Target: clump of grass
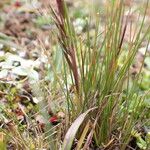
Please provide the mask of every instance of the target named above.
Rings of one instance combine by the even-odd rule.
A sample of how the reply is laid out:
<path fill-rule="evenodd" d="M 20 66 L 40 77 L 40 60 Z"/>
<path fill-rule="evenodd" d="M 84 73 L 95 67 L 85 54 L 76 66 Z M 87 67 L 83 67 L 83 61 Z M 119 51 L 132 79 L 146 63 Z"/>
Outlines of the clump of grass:
<path fill-rule="evenodd" d="M 149 41 L 148 35 L 150 31 L 149 25 L 143 33 L 143 27 L 145 30 L 145 22 L 146 9 L 148 5 L 148 1 L 147 1 L 144 15 L 141 23 L 136 29 L 136 33 L 134 33 L 134 37 L 129 39 L 126 43 L 125 36 L 128 25 L 132 31 L 132 24 L 128 19 L 128 15 L 125 19 L 125 10 L 124 1 L 119 0 L 110 2 L 107 9 L 107 17 L 105 21 L 105 26 L 102 32 L 100 29 L 100 24 L 99 15 L 98 13 L 95 25 L 95 35 L 91 38 L 89 27 L 90 23 L 88 19 L 86 20 L 87 26 L 87 34 L 86 38 L 77 35 L 74 28 L 72 21 L 68 14 L 68 10 L 63 0 L 56 0 L 58 10 L 56 11 L 51 7 L 53 18 L 58 30 L 58 42 L 62 49 L 64 60 L 63 65 L 62 76 L 63 82 L 60 87 L 65 87 L 64 92 L 66 97 L 67 105 L 68 126 L 68 131 L 64 139 L 63 148 L 64 150 L 68 150 L 72 148 L 74 139 L 77 138 L 77 144 L 75 144 L 76 149 L 87 149 L 93 146 L 106 149 L 115 149 L 116 147 L 122 150 L 131 146 L 129 144 L 132 139 L 131 133 L 141 121 L 142 116 L 144 112 L 142 108 L 144 100 L 144 96 L 141 96 L 137 86 L 141 80 L 140 76 L 144 60 L 138 73 L 133 80 L 132 85 L 130 82 L 130 68 L 138 51 L 139 48 L 144 40 Z M 127 54 L 121 67 L 118 62 L 121 56 L 121 55 L 125 50 Z M 71 79 L 71 84 L 73 88 L 73 92 L 70 92 L 70 83 L 68 82 L 69 76 Z M 72 124 L 70 128 L 69 127 Z"/>
<path fill-rule="evenodd" d="M 145 108 L 144 101 L 148 92 L 145 94 L 141 94 L 137 86 L 142 82 L 141 74 L 144 62 L 144 58 L 138 73 L 131 79 L 130 69 L 140 46 L 144 40 L 147 42 L 146 51 L 144 57 L 146 57 L 149 41 L 150 26 L 145 27 L 145 18 L 148 0 L 145 7 L 145 13 L 139 26 L 137 24 L 136 32 L 126 41 L 125 36 L 128 28 L 130 28 L 130 32 L 132 32 L 132 22 L 128 21 L 128 16 L 130 13 L 125 18 L 125 10 L 124 1 L 120 0 L 112 1 L 108 2 L 106 9 L 106 17 L 103 23 L 100 22 L 100 13 L 96 14 L 96 18 L 94 28 L 94 36 L 90 31 L 91 22 L 87 17 L 86 21 L 86 33 L 80 35 L 75 32 L 75 28 L 72 23 L 72 18 L 70 18 L 68 10 L 63 0 L 56 0 L 57 7 L 57 11 L 51 7 L 54 22 L 57 28 L 57 44 L 60 44 L 61 50 L 56 52 L 56 59 L 62 59 L 62 62 L 54 59 L 54 62 L 51 62 L 51 56 L 49 57 L 51 69 L 53 69 L 52 77 L 54 76 L 50 84 L 50 91 L 43 90 L 41 82 L 39 85 L 33 86 L 33 93 L 42 99 L 39 104 L 40 111 L 36 112 L 41 114 L 47 119 L 45 131 L 41 131 L 36 123 L 34 125 L 30 116 L 26 116 L 28 128 L 23 130 L 23 132 L 19 129 L 20 124 L 15 116 L 12 118 L 13 122 L 11 130 L 1 130 L 16 147 L 14 149 L 39 149 L 48 148 L 52 150 L 59 149 L 65 150 L 78 149 L 111 149 L 109 150 L 119 149 L 123 150 L 128 149 L 136 149 L 137 145 L 141 149 L 149 149 L 150 142 L 149 139 L 149 132 L 143 133 L 147 135 L 144 137 L 140 135 L 140 130 L 143 129 L 144 124 L 148 122 L 150 118 L 145 118 L 147 108 Z M 65 109 L 66 115 L 64 120 L 62 119 L 58 125 L 53 127 L 48 120 L 50 116 L 49 116 L 47 107 L 47 99 L 48 95 L 51 99 L 55 98 L 55 94 L 62 101 L 66 102 Z M 124 60 L 120 66 L 119 62 L 124 52 L 126 53 Z M 29 129 L 31 126 L 33 130 L 33 136 Z M 105 27 L 101 30 L 101 25 L 105 23 Z M 11 114 L 7 114 L 11 119 Z M 132 144 L 136 142 L 136 146 Z"/>

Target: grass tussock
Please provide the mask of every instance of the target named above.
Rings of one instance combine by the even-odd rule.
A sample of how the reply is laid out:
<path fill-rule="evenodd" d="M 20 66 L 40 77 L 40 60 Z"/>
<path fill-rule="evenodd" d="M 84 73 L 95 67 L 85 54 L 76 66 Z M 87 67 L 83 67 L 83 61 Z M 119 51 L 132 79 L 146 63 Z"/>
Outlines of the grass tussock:
<path fill-rule="evenodd" d="M 132 83 L 130 86 L 130 69 L 136 55 L 143 41 L 145 40 L 149 42 L 149 34 L 150 28 L 148 25 L 145 32 L 143 32 L 143 28 L 145 29 L 145 14 L 139 26 L 138 25 L 133 37 L 126 41 L 125 42 L 125 37 L 128 26 L 130 26 L 130 30 L 132 30 L 132 24 L 129 20 L 130 11 L 126 17 L 124 16 L 125 10 L 124 2 L 119 0 L 118 1 L 110 2 L 107 8 L 107 12 L 104 29 L 100 31 L 101 22 L 97 13 L 95 24 L 95 32 L 91 39 L 89 27 L 90 23 L 88 19 L 86 21 L 87 24 L 86 37 L 78 36 L 75 31 L 75 29 L 69 16 L 68 10 L 63 0 L 57 1 L 57 12 L 52 8 L 51 8 L 53 15 L 55 24 L 58 30 L 58 41 L 62 49 L 63 56 L 65 59 L 62 72 L 63 78 L 63 86 L 65 86 L 65 93 L 68 109 L 67 116 L 69 120 L 69 124 L 72 123 L 71 127 L 68 126 L 68 130 L 63 143 L 63 150 L 71 149 L 74 139 L 77 138 L 76 149 L 87 149 L 93 145 L 97 147 L 112 149 L 116 147 L 123 150 L 130 146 L 129 144 L 132 139 L 132 132 L 141 121 L 144 111 L 143 107 L 144 97 L 138 91 L 137 87 L 141 79 L 140 76 L 144 61 L 143 62 L 138 73 L 134 78 Z M 125 50 L 127 54 L 121 66 L 119 64 L 120 57 Z M 68 81 L 68 76 L 71 76 L 71 85 L 73 85 L 73 93 L 71 93 Z M 148 1 L 145 8 L 145 13 L 147 8 Z"/>
<path fill-rule="evenodd" d="M 14 127 L 7 130 L 3 130 L 4 135 L 0 134 L 0 142 L 2 137 L 6 136 L 14 142 L 16 146 L 15 149 L 33 149 L 68 150 L 90 150 L 88 149 L 97 150 L 113 150 L 117 149 L 121 150 L 136 149 L 140 148 L 146 150 L 150 149 L 150 132 L 145 127 L 149 126 L 149 108 L 145 107 L 145 100 L 150 91 L 144 93 L 138 88 L 143 79 L 142 72 L 149 45 L 150 35 L 150 26 L 145 23 L 147 10 L 149 0 L 145 5 L 144 15 L 137 18 L 138 23 L 133 30 L 134 23 L 130 20 L 131 10 L 125 15 L 127 9 L 123 0 L 113 0 L 108 2 L 105 6 L 105 16 L 101 22 L 101 13 L 96 13 L 94 19 L 85 18 L 85 30 L 80 34 L 77 33 L 68 9 L 64 0 L 56 0 L 56 9 L 50 6 L 51 13 L 56 29 L 54 33 L 56 38 L 54 45 L 54 51 L 49 54 L 47 50 L 44 51 L 48 58 L 50 68 L 50 72 L 53 77 L 50 82 L 46 83 L 41 81 L 38 85 L 32 85 L 32 92 L 41 100 L 38 106 L 39 112 L 47 120 L 45 124 L 40 125 L 32 122 L 32 117 L 23 112 L 26 118 L 27 127 L 22 134 L 17 119 L 13 116 L 10 126 Z M 131 73 L 132 65 L 139 50 L 144 41 L 146 44 L 146 50 L 137 73 L 133 76 Z M 64 113 L 60 115 L 59 121 L 55 122 L 58 118 L 53 113 L 53 107 L 59 106 L 59 111 Z M 6 112 L 7 116 L 11 117 L 10 112 Z M 49 121 L 49 115 L 54 117 Z M 52 120 L 57 124 L 51 124 Z M 61 101 L 58 106 L 57 100 Z M 6 143 L 2 143 L 4 148 Z M 91 34 L 91 27 L 93 32 Z M 32 127 L 32 134 L 30 131 Z"/>

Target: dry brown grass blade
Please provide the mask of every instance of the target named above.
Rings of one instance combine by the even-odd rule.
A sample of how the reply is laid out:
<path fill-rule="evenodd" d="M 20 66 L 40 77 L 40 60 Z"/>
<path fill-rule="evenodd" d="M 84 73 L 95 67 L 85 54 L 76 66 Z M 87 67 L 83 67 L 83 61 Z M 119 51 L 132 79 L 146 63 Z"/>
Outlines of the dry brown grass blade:
<path fill-rule="evenodd" d="M 64 55 L 69 66 L 73 74 L 75 85 L 77 93 L 79 93 L 79 76 L 77 64 L 76 57 L 76 51 L 74 41 L 70 40 L 71 33 L 66 28 L 72 29 L 72 24 L 69 22 L 68 17 L 66 12 L 64 0 L 56 0 L 57 5 L 58 13 L 50 6 L 54 19 L 56 25 L 59 32 L 58 38 L 61 45 L 62 46 Z"/>
<path fill-rule="evenodd" d="M 95 107 L 93 108 L 92 108 L 87 111 L 79 116 L 73 123 L 69 129 L 66 134 L 63 142 L 63 146 L 62 150 L 70 150 L 72 146 L 74 140 L 79 128 L 84 121 L 88 114 L 92 111 L 96 109 L 96 107 Z"/>
<path fill-rule="evenodd" d="M 75 149 L 80 150 L 81 148 L 83 143 L 88 132 L 91 125 L 91 121 L 89 120 L 85 127 L 79 140 L 78 139 L 77 148 Z"/>

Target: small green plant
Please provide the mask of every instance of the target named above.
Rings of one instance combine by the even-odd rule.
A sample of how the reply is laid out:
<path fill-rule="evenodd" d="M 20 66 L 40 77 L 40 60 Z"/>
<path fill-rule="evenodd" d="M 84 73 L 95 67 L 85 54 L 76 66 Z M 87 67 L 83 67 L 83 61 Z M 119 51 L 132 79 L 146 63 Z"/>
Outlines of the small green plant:
<path fill-rule="evenodd" d="M 74 18 L 71 18 L 66 3 L 62 0 L 56 0 L 57 10 L 50 6 L 52 17 L 45 19 L 42 15 L 35 21 L 36 25 L 41 26 L 46 25 L 52 21 L 56 24 L 56 29 L 53 33 L 53 38 L 54 42 L 52 46 L 53 50 L 49 53 L 46 49 L 44 52 L 48 56 L 47 73 L 44 80 L 32 84 L 31 94 L 35 96 L 39 101 L 36 106 L 26 101 L 28 110 L 26 113 L 19 102 L 14 102 L 19 93 L 16 87 L 7 87 L 0 85 L 1 94 L 6 99 L 9 104 L 8 109 L 0 104 L 0 118 L 2 123 L 0 133 L 0 146 L 4 149 L 9 146 L 13 145 L 15 149 L 29 149 L 33 150 L 37 149 L 64 150 L 98 149 L 103 150 L 107 149 L 112 150 L 117 149 L 121 150 L 132 149 L 150 149 L 150 137 L 149 128 L 145 130 L 145 126 L 149 126 L 149 102 L 149 85 L 145 86 L 142 84 L 149 79 L 143 72 L 143 68 L 149 45 L 150 35 L 150 26 L 145 23 L 146 14 L 149 1 L 145 4 L 145 11 L 143 17 L 139 16 L 137 20 L 138 25 L 135 25 L 130 19 L 130 12 L 126 15 L 126 8 L 123 0 L 114 0 L 108 1 L 105 7 L 102 21 L 100 20 L 101 12 L 96 13 L 93 18 L 86 18 L 87 14 L 79 14 L 83 12 L 74 13 L 74 17 L 79 20 L 74 24 Z M 135 60 L 136 55 L 143 42 L 147 43 L 145 52 L 137 73 L 133 75 L 131 73 L 131 67 Z M 24 117 L 25 125 L 19 120 L 16 111 L 19 106 L 21 114 Z M 45 119 L 43 124 L 38 123 L 35 119 L 39 114 Z M 6 43 L 5 38 L 7 37 L 2 37 L 3 44 Z M 78 25 L 82 26 L 79 31 L 76 30 Z M 36 113 L 31 115 L 29 111 Z M 22 102 L 27 97 L 24 96 Z M 145 88 L 146 92 L 141 91 Z M 59 117 L 58 113 L 62 113 Z M 126 37 L 127 32 L 129 37 Z M 145 79 L 143 83 L 143 78 Z"/>
<path fill-rule="evenodd" d="M 66 97 L 67 109 L 67 115 L 66 120 L 68 120 L 67 128 L 69 129 L 65 137 L 62 148 L 64 150 L 70 150 L 74 144 L 74 140 L 77 139 L 76 149 L 87 149 L 90 147 L 108 148 L 115 149 L 115 144 L 119 149 L 124 150 L 130 146 L 129 143 L 132 137 L 131 132 L 141 120 L 143 112 L 142 108 L 144 101 L 144 99 L 139 92 L 138 85 L 141 81 L 141 73 L 144 62 L 144 59 L 138 73 L 131 82 L 130 68 L 139 49 L 143 41 L 146 40 L 148 49 L 149 40 L 150 26 L 145 27 L 145 18 L 148 1 L 146 5 L 144 17 L 143 17 L 140 25 L 136 27 L 136 32 L 132 38 L 129 38 L 127 42 L 125 42 L 125 36 L 128 27 L 132 32 L 132 24 L 128 19 L 129 13 L 125 19 L 124 13 L 125 11 L 124 1 L 118 0 L 114 1 L 110 1 L 106 9 L 107 13 L 105 21 L 105 25 L 102 31 L 100 31 L 100 27 L 101 23 L 99 19 L 99 14 L 97 14 L 95 26 L 95 31 L 94 36 L 90 36 L 90 22 L 87 18 L 86 23 L 87 28 L 86 31 L 87 36 L 83 37 L 82 35 L 78 36 L 72 23 L 72 18 L 69 17 L 66 5 L 63 0 L 56 0 L 58 11 L 57 13 L 51 6 L 51 10 L 53 14 L 53 18 L 58 30 L 58 42 L 61 46 L 64 59 L 63 61 L 62 78 L 58 77 L 57 78 Z M 122 65 L 118 64 L 122 53 L 127 52 Z M 146 28 L 146 31 L 142 31 Z M 146 57 L 147 50 L 145 54 Z M 68 127 L 72 124 L 70 128 Z"/>

